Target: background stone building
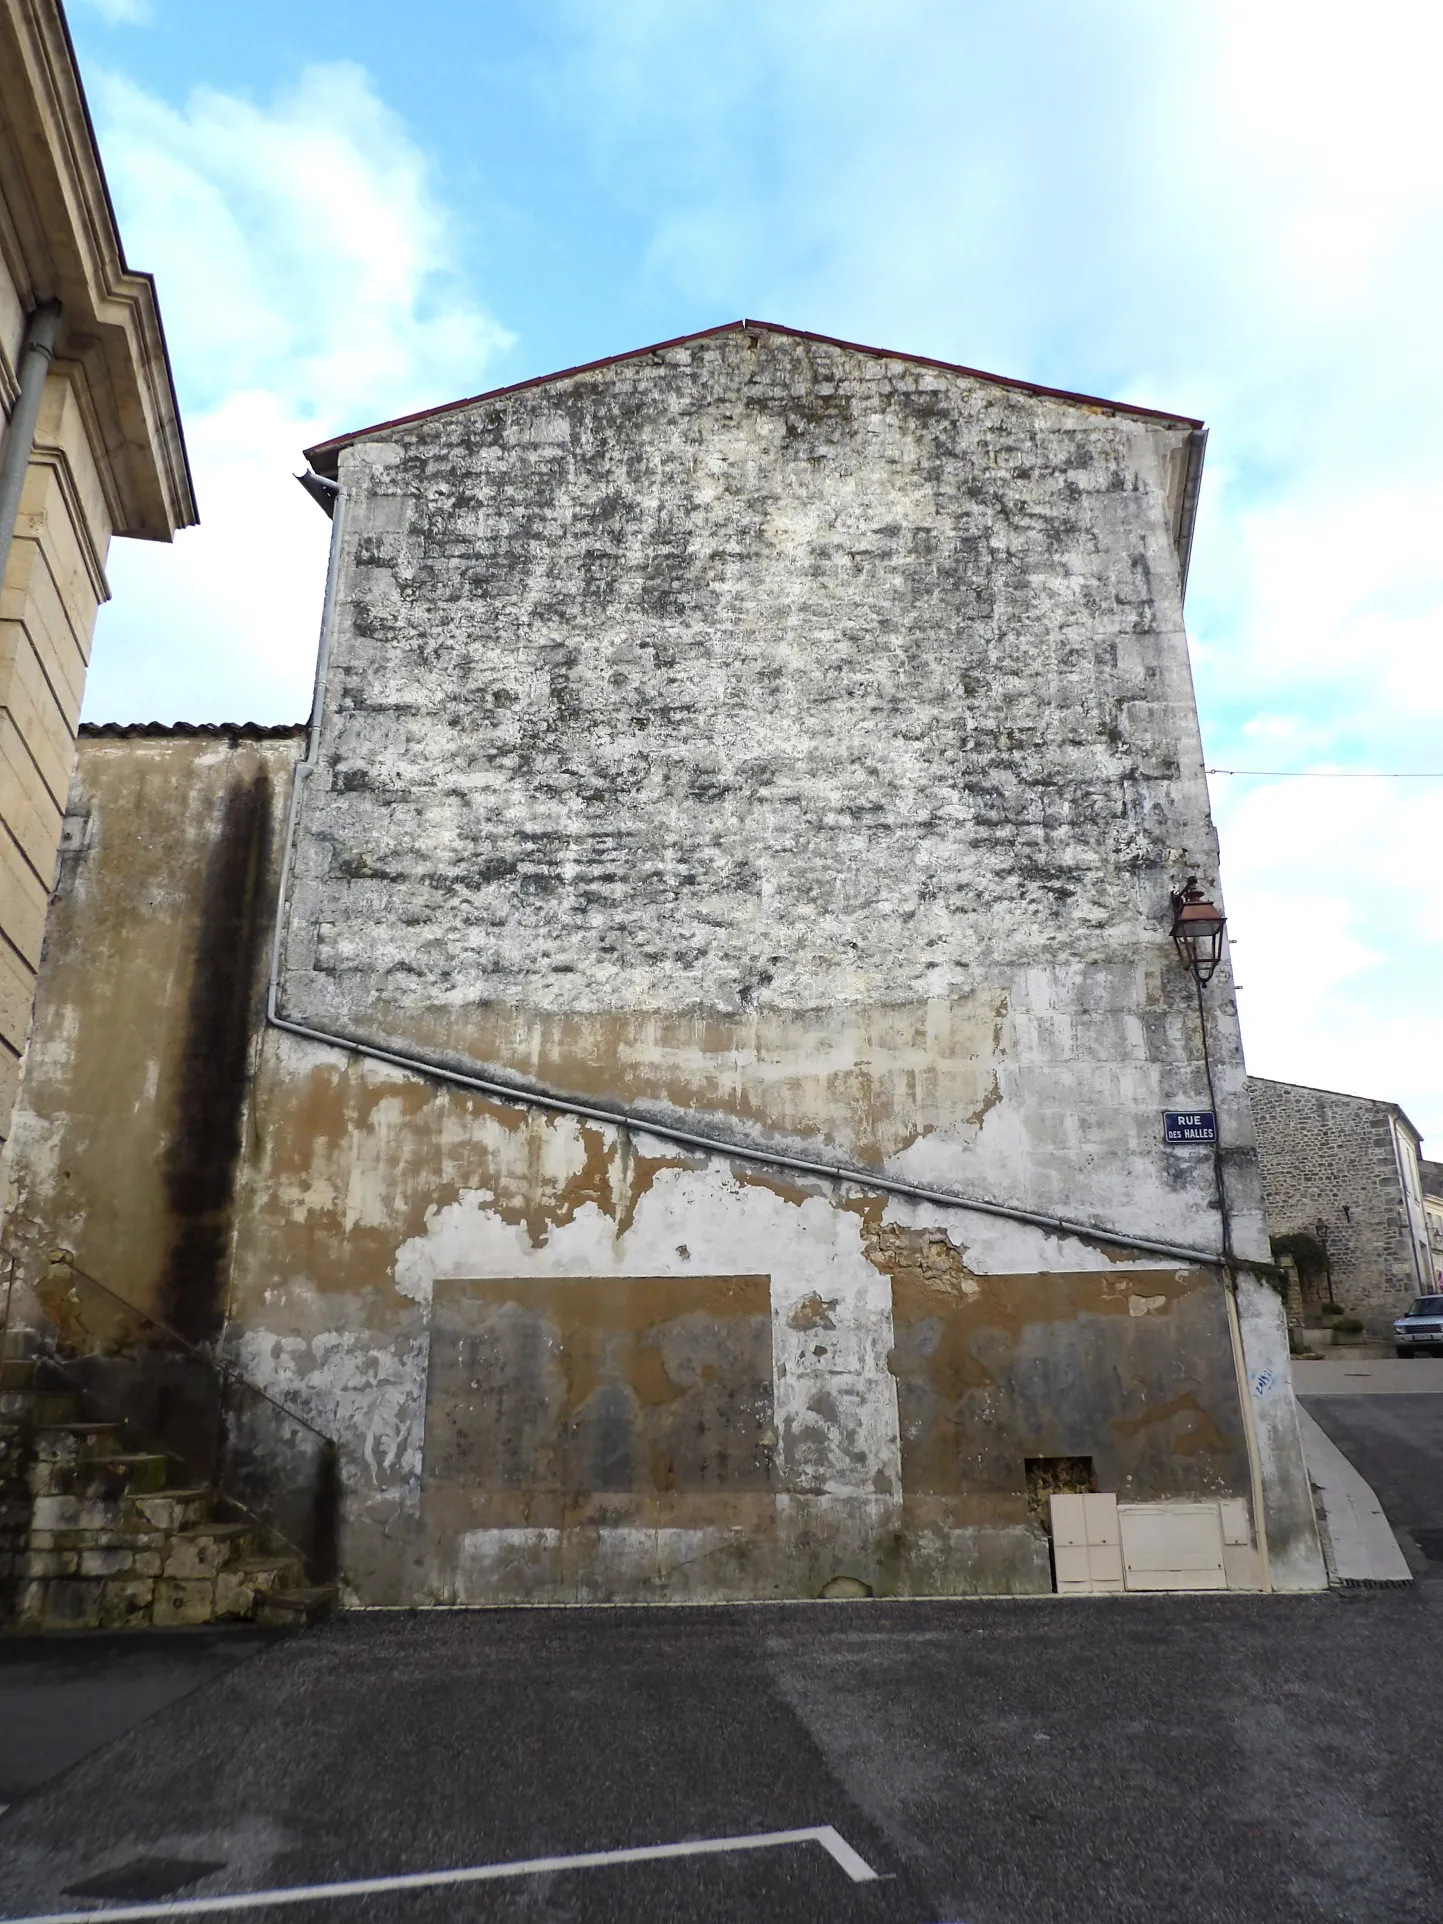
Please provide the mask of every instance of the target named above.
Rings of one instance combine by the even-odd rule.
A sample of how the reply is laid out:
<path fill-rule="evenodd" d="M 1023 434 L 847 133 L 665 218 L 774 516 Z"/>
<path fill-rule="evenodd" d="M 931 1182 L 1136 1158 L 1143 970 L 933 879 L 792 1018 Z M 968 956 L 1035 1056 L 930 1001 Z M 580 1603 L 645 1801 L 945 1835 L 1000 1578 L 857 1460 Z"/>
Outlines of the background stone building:
<path fill-rule="evenodd" d="M 104 564 L 113 534 L 163 540 L 197 518 L 153 281 L 125 261 L 62 10 L 55 0 L 0 0 L 0 400 L 7 424 L 0 448 L 0 1027 L 0 1142 L 8 1135 L 33 997 L 97 606 L 109 596 Z"/>
<path fill-rule="evenodd" d="M 311 731 L 100 730 L 84 741 L 16 1152 L 18 1264 L 32 1278 L 56 1241 L 110 1286 L 221 1346 L 241 1371 L 338 1439 L 343 1461 L 342 1564 L 362 1602 L 814 1594 L 839 1577 L 889 1593 L 1050 1589 L 1039 1496 L 1066 1475 L 1140 1501 L 1262 1502 L 1274 1583 L 1300 1589 L 1323 1582 L 1276 1294 L 1244 1270 L 1233 1316 L 1221 1276 L 1220 1178 L 1237 1255 L 1267 1257 L 1261 1190 L 1227 962 L 1206 997 L 1221 1151 L 1164 1141 L 1163 1111 L 1211 1107 L 1193 986 L 1170 943 L 1170 890 L 1217 867 L 1182 624 L 1182 587 L 1201 450 L 1199 424 L 746 322 L 356 434 L 310 452 L 339 498 Z M 1258 1581 L 1244 1526 L 1237 1581 Z"/>
<path fill-rule="evenodd" d="M 1423 1204 L 1434 1287 L 1443 1287 L 1443 1163 L 1421 1159 L 1420 1165 L 1423 1193 Z"/>
<path fill-rule="evenodd" d="M 1421 1136 L 1397 1104 L 1251 1076 L 1248 1084 L 1261 1159 L 1269 1233 L 1280 1248 L 1286 1241 L 1297 1260 L 1307 1310 L 1326 1300 L 1329 1275 L 1334 1300 L 1364 1319 L 1370 1334 L 1391 1341 L 1391 1322 L 1432 1277 L 1420 1163 Z"/>

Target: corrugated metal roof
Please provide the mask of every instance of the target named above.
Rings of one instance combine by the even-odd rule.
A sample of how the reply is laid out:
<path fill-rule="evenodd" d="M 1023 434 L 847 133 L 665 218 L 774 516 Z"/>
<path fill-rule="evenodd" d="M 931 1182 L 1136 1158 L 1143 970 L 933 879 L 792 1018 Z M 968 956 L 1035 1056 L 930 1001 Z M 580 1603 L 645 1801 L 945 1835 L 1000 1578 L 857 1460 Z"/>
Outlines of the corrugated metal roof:
<path fill-rule="evenodd" d="M 225 738 L 250 741 L 301 737 L 306 733 L 307 723 L 269 725 L 247 722 L 195 723 L 187 722 L 164 723 L 152 721 L 133 723 L 81 723 L 78 732 L 80 739 L 187 738 Z"/>
<path fill-rule="evenodd" d="M 1026 393 L 1199 430 L 1204 423 L 1192 417 L 1049 387 L 919 355 L 869 346 L 800 329 L 749 319 L 743 319 L 653 344 L 385 421 L 326 440 L 303 451 L 316 472 L 335 479 L 339 452 L 356 441 L 381 432 L 433 418 L 539 386 L 720 335 L 748 331 L 777 334 L 881 358 L 892 359 L 954 373 Z"/>

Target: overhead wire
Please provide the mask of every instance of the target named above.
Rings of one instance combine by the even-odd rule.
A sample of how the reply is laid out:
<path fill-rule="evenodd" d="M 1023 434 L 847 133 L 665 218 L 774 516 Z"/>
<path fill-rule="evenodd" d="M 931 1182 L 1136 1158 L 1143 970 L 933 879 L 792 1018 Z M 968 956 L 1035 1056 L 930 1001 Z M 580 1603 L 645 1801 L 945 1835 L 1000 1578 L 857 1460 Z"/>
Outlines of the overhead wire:
<path fill-rule="evenodd" d="M 1207 775 L 1266 775 L 1271 782 L 1302 777 L 1311 781 L 1443 781 L 1443 768 L 1208 768 Z"/>

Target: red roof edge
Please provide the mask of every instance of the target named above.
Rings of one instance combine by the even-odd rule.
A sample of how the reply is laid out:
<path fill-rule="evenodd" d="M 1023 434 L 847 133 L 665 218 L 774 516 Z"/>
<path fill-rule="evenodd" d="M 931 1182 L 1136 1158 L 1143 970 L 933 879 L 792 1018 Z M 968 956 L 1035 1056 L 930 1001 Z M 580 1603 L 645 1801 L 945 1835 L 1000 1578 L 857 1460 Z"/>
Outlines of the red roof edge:
<path fill-rule="evenodd" d="M 341 450 L 372 435 L 449 414 L 478 404 L 727 333 L 753 331 L 783 335 L 879 358 L 892 359 L 961 375 L 1025 393 L 1198 430 L 1204 423 L 1191 417 L 1035 383 L 911 353 L 870 346 L 806 330 L 753 319 L 743 319 L 694 332 L 397 417 L 329 439 L 303 450 L 314 471 L 335 479 Z"/>
<path fill-rule="evenodd" d="M 124 723 L 114 722 L 96 723 L 87 721 L 79 724 L 78 735 L 81 740 L 156 738 L 161 739 L 202 738 L 256 741 L 301 738 L 309 732 L 307 723 L 281 724 L 262 724 L 251 722 L 196 723 L 180 721 L 165 724 L 157 721 Z"/>

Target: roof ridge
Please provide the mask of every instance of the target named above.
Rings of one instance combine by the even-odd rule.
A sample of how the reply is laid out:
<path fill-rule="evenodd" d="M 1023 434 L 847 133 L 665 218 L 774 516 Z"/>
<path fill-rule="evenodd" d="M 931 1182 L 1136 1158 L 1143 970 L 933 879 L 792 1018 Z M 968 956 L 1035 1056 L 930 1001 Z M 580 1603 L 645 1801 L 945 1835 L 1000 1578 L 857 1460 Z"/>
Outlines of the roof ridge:
<path fill-rule="evenodd" d="M 1421 1143 L 1425 1138 L 1398 1101 L 1391 1098 L 1362 1095 L 1352 1091 L 1337 1089 L 1329 1086 L 1297 1083 L 1280 1078 L 1263 1076 L 1247 1071 L 1248 1082 L 1268 1082 L 1276 1086 L 1327 1095 L 1388 1110 L 1402 1119 Z"/>
<path fill-rule="evenodd" d="M 753 331 L 781 335 L 884 359 L 893 359 L 932 368 L 1046 398 L 1199 430 L 1204 422 L 1194 417 L 1032 382 L 905 351 L 880 348 L 782 324 L 743 318 L 555 371 L 399 416 L 332 437 L 303 450 L 306 459 L 316 471 L 334 478 L 339 451 L 374 434 L 428 420 L 493 400 L 724 334 Z"/>
<path fill-rule="evenodd" d="M 78 731 L 79 737 L 85 739 L 231 737 L 252 740 L 288 738 L 305 735 L 308 724 L 302 722 L 283 724 L 267 724 L 229 721 L 214 723 L 177 721 L 172 723 L 149 722 L 81 722 Z"/>

